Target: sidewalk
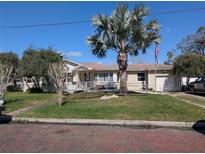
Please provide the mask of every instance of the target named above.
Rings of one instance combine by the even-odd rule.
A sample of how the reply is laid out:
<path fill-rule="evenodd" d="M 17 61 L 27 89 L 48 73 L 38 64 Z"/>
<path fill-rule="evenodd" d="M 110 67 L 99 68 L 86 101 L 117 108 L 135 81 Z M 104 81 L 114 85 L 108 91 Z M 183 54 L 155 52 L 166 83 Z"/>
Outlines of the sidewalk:
<path fill-rule="evenodd" d="M 181 101 L 194 105 L 198 106 L 205 109 L 205 101 L 205 97 L 201 96 L 192 95 L 184 93 L 180 93 L 182 92 L 178 93 L 171 93 L 167 94 L 170 95 L 170 96 L 175 98 Z M 197 101 L 191 101 L 194 99 L 197 99 L 201 101 L 202 102 L 204 102 L 203 104 L 201 103 L 197 103 Z M 179 96 L 187 97 L 187 99 L 183 98 L 179 98 Z M 192 100 L 190 100 L 190 96 L 192 99 Z"/>
<path fill-rule="evenodd" d="M 52 103 L 56 103 L 54 102 L 48 102 L 50 103 L 46 103 L 34 104 L 30 106 L 16 110 L 8 113 L 6 114 L 10 116 L 16 117 L 21 114 L 25 112 L 29 111 L 33 109 L 41 107 Z"/>

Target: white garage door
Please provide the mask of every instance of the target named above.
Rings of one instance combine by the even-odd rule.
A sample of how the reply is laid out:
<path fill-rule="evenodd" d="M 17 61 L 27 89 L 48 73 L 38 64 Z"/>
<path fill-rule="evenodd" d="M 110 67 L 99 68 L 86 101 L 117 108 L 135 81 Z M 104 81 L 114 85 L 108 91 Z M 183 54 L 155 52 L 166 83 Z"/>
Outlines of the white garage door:
<path fill-rule="evenodd" d="M 156 79 L 156 91 L 172 91 L 174 87 L 174 78 L 169 76 L 158 76 Z"/>

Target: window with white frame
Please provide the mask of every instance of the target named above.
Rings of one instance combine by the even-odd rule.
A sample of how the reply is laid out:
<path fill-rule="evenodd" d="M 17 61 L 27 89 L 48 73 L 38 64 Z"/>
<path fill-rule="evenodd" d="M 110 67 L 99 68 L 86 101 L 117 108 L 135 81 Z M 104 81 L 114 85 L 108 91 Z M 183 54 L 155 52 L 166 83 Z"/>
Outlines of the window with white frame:
<path fill-rule="evenodd" d="M 105 81 L 105 74 L 104 73 L 100 73 L 98 74 L 99 78 L 98 77 L 99 81 Z"/>
<path fill-rule="evenodd" d="M 138 81 L 145 81 L 145 73 L 138 73 Z"/>
<path fill-rule="evenodd" d="M 113 73 L 96 73 L 95 76 L 95 81 L 101 82 L 108 81 L 113 81 Z"/>

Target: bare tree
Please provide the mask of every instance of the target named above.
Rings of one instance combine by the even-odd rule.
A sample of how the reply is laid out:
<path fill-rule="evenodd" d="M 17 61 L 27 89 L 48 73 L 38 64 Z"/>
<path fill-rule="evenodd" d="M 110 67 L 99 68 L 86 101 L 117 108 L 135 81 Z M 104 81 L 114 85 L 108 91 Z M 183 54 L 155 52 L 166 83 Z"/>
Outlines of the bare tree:
<path fill-rule="evenodd" d="M 7 90 L 7 86 L 11 84 L 13 81 L 15 77 L 15 74 L 13 74 L 13 67 L 12 65 L 0 64 L 0 98 L 3 99 L 4 99 L 4 95 Z"/>
<path fill-rule="evenodd" d="M 65 83 L 67 75 L 69 69 L 67 65 L 63 62 L 58 62 L 60 63 L 54 63 L 49 65 L 48 73 L 51 79 L 53 80 L 55 88 L 56 88 L 56 91 L 58 95 L 58 103 L 59 105 L 63 105 L 64 101 L 63 96 L 63 91 L 65 87 Z"/>

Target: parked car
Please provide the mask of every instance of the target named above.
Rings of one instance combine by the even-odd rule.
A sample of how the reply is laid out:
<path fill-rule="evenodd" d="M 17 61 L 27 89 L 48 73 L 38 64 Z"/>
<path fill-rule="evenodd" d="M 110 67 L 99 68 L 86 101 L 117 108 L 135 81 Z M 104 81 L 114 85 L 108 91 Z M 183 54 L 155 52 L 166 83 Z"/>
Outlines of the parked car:
<path fill-rule="evenodd" d="M 201 76 L 197 78 L 194 82 L 190 82 L 189 85 L 189 89 L 191 93 L 200 92 L 205 92 L 205 75 L 203 76 Z"/>

